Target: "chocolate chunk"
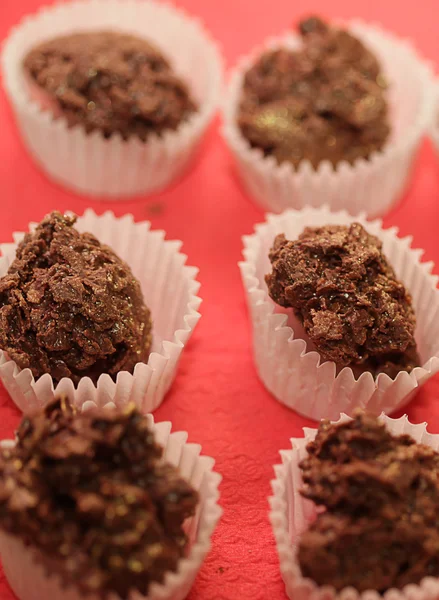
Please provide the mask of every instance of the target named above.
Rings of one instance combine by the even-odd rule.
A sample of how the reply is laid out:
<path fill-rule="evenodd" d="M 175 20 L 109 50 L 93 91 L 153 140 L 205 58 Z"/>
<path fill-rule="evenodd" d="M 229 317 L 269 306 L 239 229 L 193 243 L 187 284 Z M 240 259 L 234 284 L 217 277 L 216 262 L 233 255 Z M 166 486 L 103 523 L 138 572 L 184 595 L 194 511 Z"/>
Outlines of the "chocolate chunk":
<path fill-rule="evenodd" d="M 383 253 L 381 240 L 368 233 L 359 223 L 348 226 L 333 225 L 314 228 L 306 228 L 296 241 L 287 241 L 284 235 L 278 235 L 269 254 L 273 272 L 265 277 L 269 293 L 274 301 L 284 307 L 292 307 L 320 355 L 323 361 L 333 361 L 341 368 L 347 366 L 368 370 L 375 374 L 383 372 L 394 378 L 400 370 L 410 371 L 420 363 L 414 336 L 415 326 L 415 317 L 410 296 L 399 281 Z"/>
<path fill-rule="evenodd" d="M 174 130 L 196 110 L 196 106 L 186 85 L 174 72 L 167 60 L 159 50 L 143 39 L 117 32 L 103 31 L 68 35 L 44 42 L 29 52 L 24 61 L 24 69 L 31 79 L 55 101 L 70 126 L 83 125 L 88 133 L 98 128 L 108 137 L 117 132 L 126 139 L 134 135 L 145 141 L 152 132 L 159 135 L 168 130 Z"/>
<path fill-rule="evenodd" d="M 163 462 L 161 447 L 157 445 L 144 417 L 133 406 L 123 410 L 94 409 L 79 414 L 62 398 L 32 416 L 24 418 L 18 431 L 17 443 L 14 449 L 0 451 L 0 527 L 37 550 L 39 559 L 50 574 L 57 574 L 65 584 L 77 586 L 82 594 L 94 593 L 105 599 L 111 592 L 127 599 L 131 589 L 146 595 L 152 581 L 162 582 L 166 572 L 175 570 L 188 542 L 184 527 L 184 521 L 195 513 L 199 495 L 179 475 L 175 468 Z"/>
<path fill-rule="evenodd" d="M 388 111 L 379 64 L 374 55 L 355 37 L 342 29 L 331 27 L 318 18 L 314 17 L 299 23 L 299 30 L 303 37 L 302 49 L 295 51 L 282 49 L 265 52 L 246 74 L 238 118 L 239 127 L 252 146 L 261 148 L 265 154 L 274 156 L 279 163 L 286 161 L 296 166 L 304 159 L 309 160 L 315 168 L 324 160 L 329 160 L 334 165 L 343 160 L 353 163 L 358 158 L 368 158 L 372 152 L 381 150 L 389 134 Z"/>
<path fill-rule="evenodd" d="M 321 424 L 315 441 L 307 446 L 308 456 L 301 464 L 305 486 L 302 494 L 319 505 L 323 505 L 332 510 L 363 513 L 370 512 L 375 516 L 389 516 L 399 504 L 405 504 L 413 488 L 417 488 L 420 471 L 431 472 L 434 479 L 439 467 L 439 454 L 428 446 L 416 444 L 412 438 L 406 435 L 395 438 L 373 417 L 358 413 L 355 419 L 337 427 L 326 421 Z M 424 479 L 423 488 L 426 493 L 428 481 Z M 388 504 L 392 498 L 392 507 Z"/>
<path fill-rule="evenodd" d="M 301 464 L 305 485 L 302 494 L 325 509 L 301 537 L 297 554 L 303 575 L 312 579 L 320 585 L 334 586 L 337 591 L 353 585 L 358 591 L 377 590 L 382 593 L 392 587 L 401 588 L 408 584 L 420 582 L 426 576 L 439 576 L 439 530 L 437 524 L 439 505 L 439 454 L 430 447 L 417 443 L 407 435 L 393 436 L 374 418 L 357 412 L 354 420 L 341 424 L 322 423 L 314 441 L 308 445 L 308 456 Z"/>
<path fill-rule="evenodd" d="M 70 377 L 76 385 L 84 375 L 96 382 L 101 374 L 107 373 L 114 377 L 121 371 L 133 372 L 136 363 L 147 361 L 151 345 L 151 320 L 150 313 L 144 302 L 140 285 L 128 266 L 108 247 L 102 244 L 90 233 L 81 234 L 73 227 L 76 219 L 54 212 L 42 221 L 33 233 L 27 234 L 17 249 L 16 257 L 5 276 L 0 279 L 0 347 L 22 368 L 30 368 L 36 378 L 48 372 L 57 383 L 62 377 Z"/>
<path fill-rule="evenodd" d="M 299 31 L 302 36 L 304 36 L 312 33 L 327 34 L 329 28 L 327 24 L 323 20 L 316 16 L 311 16 L 300 22 L 298 26 Z"/>

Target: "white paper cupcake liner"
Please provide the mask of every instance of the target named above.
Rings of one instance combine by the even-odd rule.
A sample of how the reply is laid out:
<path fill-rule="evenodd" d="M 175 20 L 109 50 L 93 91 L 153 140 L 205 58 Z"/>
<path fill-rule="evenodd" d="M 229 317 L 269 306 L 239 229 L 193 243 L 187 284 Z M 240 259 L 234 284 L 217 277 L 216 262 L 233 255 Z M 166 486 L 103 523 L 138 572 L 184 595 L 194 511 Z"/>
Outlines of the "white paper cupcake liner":
<path fill-rule="evenodd" d="M 434 103 L 434 107 L 430 129 L 430 136 L 434 145 L 437 154 L 439 157 L 439 81 L 436 80 L 435 88 Z"/>
<path fill-rule="evenodd" d="M 363 214 L 353 218 L 346 212 L 331 212 L 327 206 L 319 209 L 307 208 L 300 211 L 291 210 L 279 215 L 268 215 L 265 223 L 256 226 L 254 234 L 244 237 L 244 261 L 240 263 L 241 272 L 252 322 L 253 334 L 254 356 L 258 373 L 265 386 L 278 400 L 303 416 L 317 420 L 324 418 L 337 419 L 341 412 L 351 415 L 355 407 L 362 407 L 375 414 L 390 413 L 404 406 L 411 398 L 413 393 L 434 374 L 439 371 L 439 291 L 436 286 L 439 279 L 431 274 L 433 263 L 421 263 L 422 251 L 411 249 L 411 237 L 399 238 L 397 228 L 383 229 L 381 220 L 367 221 Z M 291 310 L 282 309 L 269 298 L 264 276 L 272 271 L 268 255 L 276 234 L 285 233 L 287 239 L 296 240 L 306 226 L 322 226 L 330 224 L 348 224 L 359 221 L 370 233 L 382 239 L 384 252 L 399 278 L 411 294 L 417 322 L 415 334 L 422 365 L 409 373 L 401 371 L 394 380 L 384 373 L 375 378 L 368 371 L 356 379 L 351 368 L 346 367 L 337 374 L 335 363 L 329 361 L 321 364 L 319 354 L 307 346 L 302 327 Z"/>
<path fill-rule="evenodd" d="M 164 447 L 164 460 L 177 467 L 180 473 L 200 494 L 200 501 L 195 516 L 189 520 L 186 525 L 190 544 L 188 556 L 180 560 L 176 571 L 167 573 L 162 584 L 155 583 L 151 585 L 147 597 L 135 591 L 126 598 L 122 599 L 116 594 L 110 595 L 109 600 L 182 600 L 186 597 L 210 548 L 211 537 L 223 510 L 218 505 L 221 476 L 213 470 L 215 462 L 212 458 L 200 455 L 201 445 L 186 442 L 188 436 L 186 432 L 171 432 L 171 422 L 154 423 L 153 417 L 149 415 L 150 424 L 158 443 Z M 57 576 L 48 577 L 41 565 L 36 562 L 32 548 L 27 547 L 17 538 L 7 534 L 0 533 L 0 553 L 6 577 L 18 600 L 82 600 L 83 596 L 74 587 L 63 588 Z M 88 595 L 86 600 L 101 600 L 99 595 Z M 1 444 L 11 445 L 10 441 Z"/>
<path fill-rule="evenodd" d="M 301 496 L 300 490 L 303 486 L 299 463 L 307 456 L 306 445 L 315 438 L 317 430 L 305 428 L 303 438 L 291 439 L 292 450 L 281 450 L 282 464 L 274 467 L 276 477 L 272 482 L 273 495 L 270 499 L 270 517 L 278 551 L 282 576 L 286 587 L 286 593 L 291 600 L 383 600 L 433 600 L 439 597 L 439 578 L 426 577 L 419 585 L 409 585 L 401 589 L 390 589 L 382 595 L 377 591 L 371 590 L 360 593 L 353 588 L 346 588 L 340 592 L 329 586 L 319 586 L 312 580 L 302 576 L 296 553 L 300 536 L 306 530 L 316 517 L 316 509 L 314 503 Z M 413 424 L 408 421 L 407 416 L 395 420 L 381 414 L 380 419 L 393 435 L 409 434 L 416 442 L 425 444 L 437 451 L 439 447 L 439 435 L 433 435 L 427 432 L 425 423 Z M 343 414 L 338 422 L 343 422 L 349 418 Z"/>
<path fill-rule="evenodd" d="M 46 374 L 35 380 L 30 369 L 21 369 L 8 357 L 7 353 L 0 350 L 0 379 L 15 403 L 24 413 L 46 404 L 60 393 L 66 394 L 70 401 L 80 407 L 87 401 L 93 401 L 99 406 L 106 405 L 110 400 L 121 406 L 132 401 L 144 413 L 153 411 L 159 406 L 174 380 L 182 351 L 189 340 L 200 317 L 198 310 L 201 300 L 197 295 L 200 285 L 196 280 L 197 268 L 185 266 L 187 257 L 179 251 L 182 243 L 178 241 L 166 241 L 164 231 L 151 231 L 149 222 L 134 223 L 132 215 L 117 218 L 109 211 L 98 217 L 92 210 L 87 210 L 77 221 L 75 226 L 79 231 L 92 233 L 103 243 L 107 244 L 127 263 L 140 282 L 145 301 L 151 312 L 153 341 L 152 350 L 147 363 L 137 363 L 133 373 L 119 372 L 115 383 L 108 374 L 101 375 L 96 386 L 89 377 L 82 378 L 76 389 L 71 379 L 63 378 L 55 388 L 51 375 Z M 15 257 L 16 248 L 25 233 L 14 233 L 15 244 L 0 244 L 0 277 L 4 276 Z"/>
<path fill-rule="evenodd" d="M 352 215 L 364 210 L 370 216 L 382 215 L 397 201 L 404 191 L 410 176 L 412 163 L 422 137 L 429 125 L 432 111 L 432 68 L 421 59 L 408 41 L 399 39 L 378 27 L 354 21 L 347 27 L 373 51 L 380 61 L 385 76 L 390 85 L 388 96 L 390 108 L 391 136 L 383 151 L 372 155 L 369 160 L 359 159 L 352 165 L 344 161 L 334 169 L 329 161 L 323 161 L 316 170 L 309 161 L 303 161 L 296 170 L 290 163 L 278 164 L 273 157 L 265 157 L 260 149 L 252 148 L 237 126 L 237 118 L 245 73 L 264 51 L 281 47 L 296 49 L 299 45 L 299 36 L 292 33 L 270 39 L 250 55 L 242 59 L 232 72 L 223 109 L 223 135 L 236 161 L 239 174 L 248 193 L 265 209 L 278 213 L 288 208 L 300 209 L 306 206 L 318 207 L 327 204 L 334 210 L 347 209 Z"/>
<path fill-rule="evenodd" d="M 52 179 L 78 192 L 91 195 L 124 196 L 149 193 L 164 188 L 188 167 L 202 137 L 217 109 L 222 85 L 222 58 L 216 44 L 200 22 L 164 2 L 149 0 L 79 0 L 56 4 L 26 17 L 13 29 L 5 43 L 2 58 L 4 84 L 25 143 L 34 159 Z M 45 111 L 30 99 L 21 64 L 28 51 L 42 41 L 73 32 L 106 29 L 127 32 L 147 39 L 156 44 L 170 60 L 177 74 L 188 84 L 199 107 L 196 113 L 174 131 L 165 132 L 162 137 L 150 136 L 146 143 L 134 137 L 125 142 L 118 133 L 106 140 L 98 130 L 88 134 L 82 126 L 68 127 L 65 118 L 54 119 L 50 112 Z"/>

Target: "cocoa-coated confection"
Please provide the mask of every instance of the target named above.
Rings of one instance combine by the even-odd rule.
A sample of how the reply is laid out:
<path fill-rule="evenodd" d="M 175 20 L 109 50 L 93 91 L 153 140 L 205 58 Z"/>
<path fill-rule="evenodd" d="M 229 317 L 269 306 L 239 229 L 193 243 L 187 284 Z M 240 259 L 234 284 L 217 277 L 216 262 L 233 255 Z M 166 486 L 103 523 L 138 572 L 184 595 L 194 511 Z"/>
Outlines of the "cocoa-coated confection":
<path fill-rule="evenodd" d="M 166 572 L 175 570 L 179 559 L 184 555 L 188 540 L 184 528 L 184 521 L 195 513 L 198 495 L 173 466 L 162 461 L 163 450 L 155 441 L 147 420 L 132 405 L 124 410 L 95 409 L 78 413 L 62 397 L 34 415 L 24 418 L 19 428 L 15 449 L 0 449 L 0 527 L 30 547 L 49 575 L 57 575 L 65 585 L 77 586 L 83 595 L 93 593 L 105 599 L 114 593 L 126 599 L 132 589 L 146 595 L 151 582 L 162 582 Z"/>
<path fill-rule="evenodd" d="M 174 130 L 197 109 L 186 84 L 174 72 L 169 63 L 159 50 L 144 39 L 114 31 L 102 31 L 72 34 L 44 42 L 29 52 L 24 61 L 24 68 L 31 81 L 39 86 L 56 104 L 70 126 L 83 125 L 87 132 L 100 129 L 107 138 L 116 132 L 126 139 L 134 135 L 145 141 L 152 132 L 159 135 L 168 130 Z"/>
<path fill-rule="evenodd" d="M 411 299 L 403 284 L 397 280 L 395 273 L 383 253 L 381 240 L 368 233 L 358 222 L 349 226 L 335 225 L 305 229 L 296 241 L 288 241 L 283 234 L 277 236 L 269 255 L 272 266 L 272 273 L 266 276 L 269 294 L 274 301 L 284 307 L 292 307 L 323 361 L 334 361 L 339 368 L 350 366 L 358 373 L 367 370 L 374 374 L 385 373 L 394 378 L 400 370 L 410 371 L 420 363 L 414 336 L 415 328 L 415 317 Z"/>
<path fill-rule="evenodd" d="M 439 577 L 439 531 L 437 517 L 439 509 L 439 454 L 426 445 L 416 443 L 409 435 L 392 436 L 376 418 L 358 412 L 353 420 L 340 424 L 322 423 L 314 441 L 308 445 L 308 456 L 301 464 L 304 483 L 302 494 L 324 509 L 301 537 L 298 549 L 298 558 L 303 575 L 312 579 L 318 584 L 332 586 L 337 590 L 352 586 L 359 591 L 376 590 L 382 593 L 389 589 L 418 583 L 426 576 Z"/>
<path fill-rule="evenodd" d="M 239 128 L 252 146 L 259 148 L 267 155 L 271 155 L 280 163 L 287 161 L 297 167 L 302 160 L 307 159 L 316 168 L 324 160 L 329 160 L 334 166 L 342 160 L 352 163 L 359 158 L 369 158 L 372 153 L 382 149 L 389 134 L 388 109 L 385 93 L 386 85 L 377 59 L 357 38 L 344 29 L 330 26 L 317 17 L 299 23 L 299 29 L 303 39 L 299 50 L 284 48 L 266 51 L 246 73 L 238 117 Z"/>
<path fill-rule="evenodd" d="M 56 382 L 65 377 L 71 378 L 76 385 L 83 376 L 89 376 L 95 383 L 101 374 L 107 373 L 114 377 L 121 371 L 132 372 L 137 363 L 147 361 L 151 345 L 151 315 L 145 304 L 139 282 L 133 275 L 129 267 L 107 246 L 103 245 L 90 233 L 79 233 L 74 227 L 76 217 L 64 216 L 54 211 L 40 223 L 33 233 L 28 233 L 17 248 L 16 257 L 5 276 L 0 279 L 0 346 L 21 369 L 30 368 L 35 378 L 48 372 Z"/>

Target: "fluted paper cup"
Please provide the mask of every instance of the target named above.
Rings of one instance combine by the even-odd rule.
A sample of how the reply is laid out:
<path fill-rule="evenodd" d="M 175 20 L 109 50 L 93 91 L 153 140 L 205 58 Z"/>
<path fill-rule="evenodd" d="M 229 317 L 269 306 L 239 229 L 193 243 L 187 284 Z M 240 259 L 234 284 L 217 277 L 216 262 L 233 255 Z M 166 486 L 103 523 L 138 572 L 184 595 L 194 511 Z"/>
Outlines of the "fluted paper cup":
<path fill-rule="evenodd" d="M 272 482 L 273 495 L 270 499 L 270 517 L 279 556 L 281 572 L 286 588 L 286 593 L 291 600 L 384 600 L 433 600 L 439 597 L 439 578 L 426 577 L 417 585 L 409 585 L 401 589 L 390 589 L 382 595 L 377 591 L 369 590 L 361 593 L 350 587 L 338 592 L 330 586 L 319 586 L 312 580 L 302 575 L 296 554 L 300 536 L 316 518 L 316 508 L 313 502 L 302 497 L 300 491 L 303 485 L 299 463 L 307 456 L 306 445 L 315 438 L 317 430 L 305 428 L 303 438 L 291 439 L 292 449 L 281 451 L 282 464 L 274 467 L 276 477 Z M 437 451 L 439 447 L 439 435 L 432 435 L 427 432 L 425 423 L 413 424 L 408 421 L 407 416 L 395 420 L 381 414 L 380 419 L 393 435 L 409 434 L 416 442 L 425 444 Z M 338 422 L 343 422 L 349 418 L 343 414 Z"/>
<path fill-rule="evenodd" d="M 364 215 L 353 217 L 346 212 L 331 212 L 327 206 L 319 209 L 308 208 L 301 211 L 289 210 L 280 215 L 268 215 L 265 223 L 256 226 L 254 234 L 244 237 L 244 260 L 239 264 L 249 307 L 253 333 L 254 358 L 259 376 L 269 391 L 281 402 L 305 417 L 317 420 L 324 418 L 336 419 L 341 412 L 351 415 L 356 407 L 365 408 L 373 414 L 391 413 L 405 405 L 420 386 L 439 370 L 439 291 L 436 286 L 438 278 L 431 273 L 434 264 L 421 262 L 422 251 L 411 249 L 411 237 L 399 238 L 397 228 L 383 229 L 381 220 L 367 221 Z M 409 373 L 402 371 L 393 379 L 382 373 L 375 378 L 368 371 L 356 378 L 351 368 L 347 367 L 338 372 L 335 363 L 330 361 L 321 363 L 319 355 L 305 339 L 303 328 L 291 309 L 284 309 L 276 305 L 269 296 L 264 278 L 272 270 L 268 255 L 276 235 L 283 232 L 289 240 L 297 239 L 305 227 L 333 224 L 349 225 L 354 222 L 360 222 L 367 231 L 382 240 L 384 253 L 400 279 L 411 295 L 416 317 L 415 335 L 422 366 L 416 367 Z"/>
<path fill-rule="evenodd" d="M 110 211 L 98 217 L 92 210 L 87 210 L 74 226 L 80 231 L 93 233 L 102 243 L 108 244 L 130 266 L 133 273 L 140 282 L 145 301 L 151 312 L 153 341 L 152 350 L 147 363 L 138 363 L 135 367 L 133 374 L 123 371 L 118 374 L 115 382 L 108 374 L 102 374 L 96 385 L 87 377 L 82 378 L 76 389 L 71 379 L 64 378 L 56 386 L 48 373 L 35 380 L 30 369 L 21 369 L 0 349 L 0 379 L 15 403 L 24 413 L 44 405 L 61 393 L 65 394 L 71 402 L 80 407 L 87 401 L 93 401 L 100 407 L 111 400 L 117 404 L 133 402 L 144 413 L 153 411 L 159 406 L 174 380 L 182 351 L 189 340 L 200 317 L 198 310 L 201 300 L 197 295 L 200 285 L 196 280 L 198 269 L 185 265 L 187 257 L 179 251 L 182 245 L 181 241 L 166 241 L 164 231 L 151 231 L 149 222 L 135 223 L 131 214 L 118 219 Z M 15 257 L 16 248 L 25 233 L 14 233 L 14 244 L 0 244 L 0 277 L 4 276 Z"/>
<path fill-rule="evenodd" d="M 188 167 L 201 139 L 217 109 L 222 85 L 222 59 L 216 44 L 200 22 L 164 2 L 149 0 L 80 0 L 69 2 L 61 2 L 26 17 L 11 32 L 5 43 L 2 55 L 2 65 L 4 84 L 25 144 L 33 157 L 50 178 L 80 193 L 112 197 L 145 194 L 164 188 Z M 83 126 L 68 127 L 66 118 L 58 118 L 31 99 L 22 67 L 23 60 L 28 51 L 43 41 L 74 32 L 98 31 L 115 30 L 133 34 L 151 41 L 168 57 L 177 74 L 187 83 L 198 105 L 198 110 L 176 130 L 164 132 L 162 136 L 151 135 L 145 143 L 133 136 L 126 141 L 117 133 L 107 139 L 97 130 L 87 134 Z"/>
<path fill-rule="evenodd" d="M 210 548 L 211 537 L 223 510 L 218 505 L 221 476 L 213 471 L 215 460 L 201 454 L 201 445 L 186 442 L 188 436 L 186 432 L 171 432 L 171 423 L 165 422 L 154 424 L 153 418 L 149 414 L 150 424 L 157 441 L 164 449 L 164 460 L 178 468 L 180 475 L 190 483 L 200 494 L 200 499 L 195 516 L 187 521 L 186 528 L 189 539 L 188 555 L 179 561 L 176 571 L 167 573 L 162 584 L 152 583 L 146 596 L 134 591 L 126 598 L 121 598 L 116 594 L 112 594 L 108 600 L 183 600 L 189 592 L 197 574 Z M 48 576 L 42 566 L 37 560 L 37 551 L 25 545 L 20 539 L 5 533 L 0 533 L 0 553 L 6 577 L 18 600 L 83 600 L 83 595 L 72 586 L 64 588 L 57 576 Z M 87 596 L 87 600 L 101 600 L 101 596 L 92 594 Z M 10 446 L 14 442 L 3 442 L 2 445 Z"/>
<path fill-rule="evenodd" d="M 356 160 L 353 165 L 343 161 L 334 168 L 329 161 L 323 161 L 315 170 L 307 159 L 302 161 L 297 169 L 287 162 L 280 164 L 272 157 L 265 157 L 260 149 L 252 148 L 238 128 L 237 119 L 245 74 L 263 52 L 282 47 L 297 49 L 300 43 L 298 35 L 291 33 L 268 40 L 254 52 L 241 60 L 231 74 L 223 110 L 223 135 L 237 165 L 240 177 L 248 193 L 264 209 L 278 213 L 289 208 L 301 209 L 306 206 L 318 207 L 327 204 L 334 210 L 344 209 L 353 214 L 364 211 L 371 217 L 386 213 L 401 196 L 410 178 L 412 164 L 422 137 L 429 125 L 433 108 L 432 89 L 432 68 L 422 60 L 408 41 L 400 39 L 376 26 L 354 21 L 347 28 L 364 43 L 378 58 L 382 66 L 382 71 L 389 84 L 388 94 L 391 135 L 382 151 L 374 153 L 368 160 L 361 158 Z"/>
<path fill-rule="evenodd" d="M 435 100 L 434 108 L 430 130 L 430 136 L 433 142 L 436 152 L 439 157 L 439 81 L 436 80 L 434 101 Z"/>

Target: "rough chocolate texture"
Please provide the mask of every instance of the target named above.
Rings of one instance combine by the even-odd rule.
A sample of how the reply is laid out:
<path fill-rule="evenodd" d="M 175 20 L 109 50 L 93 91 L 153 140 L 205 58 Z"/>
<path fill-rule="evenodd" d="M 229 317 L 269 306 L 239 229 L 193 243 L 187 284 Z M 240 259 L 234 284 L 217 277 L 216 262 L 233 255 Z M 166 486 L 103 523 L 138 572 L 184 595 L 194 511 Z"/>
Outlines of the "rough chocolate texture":
<path fill-rule="evenodd" d="M 64 583 L 78 586 L 82 593 L 95 593 L 104 599 L 113 591 L 125 599 L 133 588 L 145 595 L 152 581 L 162 582 L 165 572 L 175 570 L 179 559 L 184 555 L 187 539 L 183 526 L 185 520 L 194 514 L 198 499 L 196 491 L 180 477 L 176 469 L 162 461 L 162 449 L 155 442 L 145 418 L 132 407 L 123 410 L 94 409 L 78 414 L 61 398 L 33 416 L 24 418 L 19 428 L 16 448 L 0 451 L 0 527 L 38 551 L 38 559 L 48 571 L 61 577 Z"/>
<path fill-rule="evenodd" d="M 271 155 L 280 163 L 287 161 L 297 167 L 302 160 L 307 159 L 315 168 L 324 160 L 329 160 L 334 166 L 342 160 L 352 163 L 360 157 L 367 158 L 374 152 L 382 149 L 390 132 L 387 114 L 387 104 L 385 96 L 385 83 L 376 58 L 362 43 L 345 30 L 330 26 L 314 17 L 300 23 L 299 28 L 302 38 L 302 46 L 297 52 L 285 48 L 265 52 L 246 73 L 238 118 L 239 127 L 252 146 L 260 148 L 267 155 Z"/>
<path fill-rule="evenodd" d="M 360 591 L 371 589 L 383 592 L 392 587 L 401 588 L 410 583 L 418 583 L 426 576 L 439 576 L 439 529 L 437 523 L 439 507 L 439 454 L 429 447 L 415 442 L 408 435 L 392 436 L 377 419 L 358 413 L 352 421 L 336 425 L 323 421 L 314 442 L 308 444 L 308 456 L 301 464 L 305 486 L 302 491 L 303 495 L 326 509 L 300 538 L 298 557 L 303 575 L 312 579 L 320 585 L 330 585 L 339 590 L 351 586 Z"/>
<path fill-rule="evenodd" d="M 98 129 L 107 137 L 117 132 L 125 138 L 136 136 L 145 141 L 151 133 L 160 134 L 167 130 L 174 130 L 195 111 L 196 106 L 185 83 L 174 73 L 166 59 L 159 50 L 143 39 L 117 32 L 105 31 L 69 35 L 45 42 L 34 49 L 26 56 L 24 63 L 25 70 L 37 84 L 58 102 L 69 125 L 83 125 L 87 132 Z"/>
<path fill-rule="evenodd" d="M 269 294 L 274 301 L 284 307 L 292 307 L 303 324 L 306 332 L 324 361 L 332 360 L 340 367 L 360 367 L 375 374 L 383 372 L 394 378 L 400 370 L 410 371 L 419 364 L 414 336 L 415 318 L 410 296 L 399 281 L 383 253 L 381 240 L 368 233 L 358 222 L 349 226 L 333 225 L 315 228 L 306 228 L 296 241 L 287 241 L 284 235 L 278 235 L 270 252 L 272 271 L 266 278 Z"/>
<path fill-rule="evenodd" d="M 136 364 L 147 360 L 151 345 L 151 320 L 150 313 L 144 302 L 140 285 L 128 266 L 108 247 L 102 244 L 90 233 L 81 234 L 74 228 L 75 218 L 54 212 L 43 220 L 33 233 L 28 233 L 18 247 L 16 257 L 5 276 L 0 279 L 0 347 L 22 368 L 30 368 L 35 378 L 48 372 L 56 382 L 67 376 L 77 384 L 81 377 L 88 376 L 95 382 L 103 372 L 115 376 L 120 371 L 133 371 Z"/>

